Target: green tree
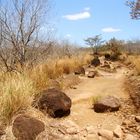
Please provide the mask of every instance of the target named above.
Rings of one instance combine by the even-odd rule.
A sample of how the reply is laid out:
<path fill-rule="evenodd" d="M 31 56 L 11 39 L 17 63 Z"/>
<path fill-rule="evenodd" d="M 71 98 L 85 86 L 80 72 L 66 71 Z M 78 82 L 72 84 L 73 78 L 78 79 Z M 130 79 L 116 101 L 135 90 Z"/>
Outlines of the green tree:
<path fill-rule="evenodd" d="M 102 41 L 102 39 L 101 35 L 96 35 L 93 37 L 87 37 L 89 38 L 85 39 L 85 43 L 92 48 L 93 52 L 93 54 L 96 53 L 94 54 L 98 54 L 98 49 L 104 41 Z"/>

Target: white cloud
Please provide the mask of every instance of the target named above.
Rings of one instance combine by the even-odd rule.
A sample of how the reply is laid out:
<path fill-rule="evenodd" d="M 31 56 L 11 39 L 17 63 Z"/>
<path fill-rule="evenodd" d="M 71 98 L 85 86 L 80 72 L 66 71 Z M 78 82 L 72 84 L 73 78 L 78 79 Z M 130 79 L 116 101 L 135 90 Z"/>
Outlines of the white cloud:
<path fill-rule="evenodd" d="M 54 31 L 56 29 L 54 28 L 50 28 L 51 31 Z"/>
<path fill-rule="evenodd" d="M 118 28 L 108 27 L 107 28 L 103 28 L 102 31 L 103 32 L 109 33 L 116 32 L 120 32 L 122 30 Z"/>
<path fill-rule="evenodd" d="M 67 19 L 68 20 L 77 20 L 86 19 L 91 17 L 91 15 L 89 11 L 84 11 L 84 12 L 73 14 L 71 14 L 63 16 L 63 18 Z"/>
<path fill-rule="evenodd" d="M 71 37 L 71 34 L 66 34 L 66 37 L 69 38 Z"/>
<path fill-rule="evenodd" d="M 90 9 L 90 7 L 85 7 L 84 9 L 85 11 L 89 11 Z"/>

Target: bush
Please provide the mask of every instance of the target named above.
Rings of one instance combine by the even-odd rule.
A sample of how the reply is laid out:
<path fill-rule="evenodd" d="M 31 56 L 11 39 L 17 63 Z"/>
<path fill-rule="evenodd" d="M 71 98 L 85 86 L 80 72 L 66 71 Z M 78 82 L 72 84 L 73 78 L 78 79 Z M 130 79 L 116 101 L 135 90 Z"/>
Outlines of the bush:
<path fill-rule="evenodd" d="M 117 53 L 112 53 L 110 57 L 111 60 L 114 61 L 120 60 L 119 59 L 119 54 Z"/>
<path fill-rule="evenodd" d="M 41 91 L 47 89 L 51 86 L 50 81 L 49 83 L 50 79 L 58 79 L 60 82 L 60 86 L 64 89 L 79 83 L 79 78 L 76 77 L 72 78 L 68 77 L 68 78 L 61 81 L 61 76 L 62 78 L 64 74 L 68 74 L 74 72 L 75 69 L 79 66 L 86 64 L 90 61 L 90 57 L 88 55 L 84 56 L 82 55 L 80 56 L 74 56 L 70 58 L 64 57 L 66 58 L 52 60 L 52 59 L 48 60 L 47 62 L 41 63 L 38 65 L 31 68 L 28 68 L 24 69 L 22 73 L 15 73 L 11 72 L 4 74 L 5 73 L 0 73 L 0 90 L 1 88 L 0 95 L 0 107 L 1 105 L 0 114 L 0 118 L 2 122 L 8 123 L 10 122 L 12 117 L 15 115 L 24 111 L 27 111 L 28 107 L 30 107 L 32 103 L 33 98 Z"/>
<path fill-rule="evenodd" d="M 106 60 L 110 60 L 111 57 L 109 53 L 105 53 L 105 55 L 104 55 Z"/>
<path fill-rule="evenodd" d="M 94 59 L 91 60 L 91 65 L 92 65 L 96 67 L 100 65 L 100 61 L 97 55 L 96 57 L 95 55 Z"/>

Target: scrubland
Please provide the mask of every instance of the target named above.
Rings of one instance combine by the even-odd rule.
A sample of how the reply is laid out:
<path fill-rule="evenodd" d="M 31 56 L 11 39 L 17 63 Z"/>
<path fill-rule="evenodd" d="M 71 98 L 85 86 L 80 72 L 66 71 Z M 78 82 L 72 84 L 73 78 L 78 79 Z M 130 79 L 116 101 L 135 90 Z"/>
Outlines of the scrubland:
<path fill-rule="evenodd" d="M 10 122 L 12 117 L 17 114 L 21 112 L 25 112 L 28 107 L 30 107 L 33 100 L 36 95 L 43 90 L 44 90 L 48 89 L 51 85 L 50 79 L 51 80 L 56 80 L 64 76 L 74 72 L 74 71 L 77 67 L 89 64 L 91 57 L 88 53 L 84 53 L 80 52 L 82 53 L 78 56 L 74 55 L 70 57 L 64 56 L 63 58 L 51 59 L 51 58 L 46 62 L 42 62 L 30 68 L 26 68 L 26 66 L 23 71 L 19 73 L 18 71 L 8 72 L 0 72 L 0 89 L 1 87 L 0 96 L 0 104 L 1 108 L 0 113 L 0 119 L 4 122 Z M 61 89 L 64 89 L 66 85 L 61 81 L 59 81 L 59 82 Z M 71 83 L 75 83 L 75 79 L 71 79 Z"/>

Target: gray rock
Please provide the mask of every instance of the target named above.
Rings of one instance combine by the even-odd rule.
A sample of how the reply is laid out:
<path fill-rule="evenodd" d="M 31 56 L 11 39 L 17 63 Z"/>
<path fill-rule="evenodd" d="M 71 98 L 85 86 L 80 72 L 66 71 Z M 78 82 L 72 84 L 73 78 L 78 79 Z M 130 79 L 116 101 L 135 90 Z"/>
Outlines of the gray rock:
<path fill-rule="evenodd" d="M 140 126 L 137 126 L 136 129 L 139 134 L 140 132 Z"/>
<path fill-rule="evenodd" d="M 97 132 L 97 130 L 92 126 L 87 126 L 86 129 L 87 133 L 90 134 L 96 134 Z"/>
<path fill-rule="evenodd" d="M 125 140 L 137 140 L 139 139 L 134 136 L 130 134 L 127 134 L 125 138 Z"/>
<path fill-rule="evenodd" d="M 121 105 L 119 99 L 115 97 L 111 96 L 107 96 L 107 97 L 102 98 L 98 100 L 94 103 L 94 110 L 95 112 L 99 112 L 114 111 L 118 111 Z"/>
<path fill-rule="evenodd" d="M 50 128 L 51 126 L 52 128 L 57 130 L 63 134 L 66 135 L 74 135 L 79 133 L 80 131 L 80 130 L 79 126 L 72 121 L 70 120 L 64 120 L 66 121 L 58 122 L 50 124 Z"/>
<path fill-rule="evenodd" d="M 98 135 L 104 137 L 102 138 L 106 138 L 108 140 L 112 140 L 113 138 L 113 132 L 108 130 L 102 129 L 98 131 Z"/>
<path fill-rule="evenodd" d="M 136 116 L 135 119 L 137 122 L 140 122 L 140 116 Z"/>
<path fill-rule="evenodd" d="M 36 119 L 26 115 L 20 115 L 14 120 L 12 128 L 13 135 L 18 139 L 16 140 L 34 140 L 39 134 L 45 130 L 45 126 L 44 123 Z"/>
<path fill-rule="evenodd" d="M 88 76 L 87 74 L 88 78 L 94 78 L 97 72 L 95 71 L 89 71 Z"/>
<path fill-rule="evenodd" d="M 114 131 L 113 132 L 115 137 L 122 139 L 123 135 L 123 133 L 121 128 L 122 127 L 118 125 Z"/>
<path fill-rule="evenodd" d="M 77 67 L 74 73 L 77 75 L 85 75 L 85 71 L 84 67 L 80 66 L 78 67 Z"/>
<path fill-rule="evenodd" d="M 38 107 L 42 112 L 42 110 L 48 113 L 50 116 L 55 118 L 58 117 L 68 116 L 70 113 L 71 103 L 71 99 L 63 92 L 59 90 L 55 89 L 47 89 L 49 90 L 45 90 L 40 93 L 40 96 L 38 100 Z"/>
<path fill-rule="evenodd" d="M 126 119 L 126 121 L 125 119 L 122 123 L 122 125 L 131 125 L 132 123 L 132 121 Z"/>

